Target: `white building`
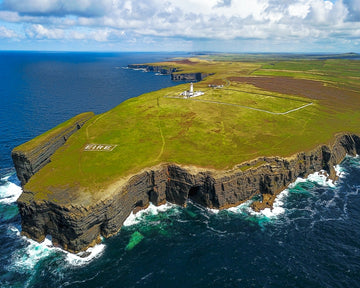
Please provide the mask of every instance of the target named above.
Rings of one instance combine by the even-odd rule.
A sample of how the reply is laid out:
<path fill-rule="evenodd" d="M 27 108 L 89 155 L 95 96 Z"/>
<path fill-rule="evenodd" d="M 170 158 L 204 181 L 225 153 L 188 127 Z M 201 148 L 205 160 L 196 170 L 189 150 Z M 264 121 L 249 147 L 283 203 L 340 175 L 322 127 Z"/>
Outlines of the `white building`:
<path fill-rule="evenodd" d="M 195 91 L 194 93 L 193 83 L 190 83 L 190 90 L 182 92 L 180 95 L 185 97 L 183 98 L 188 98 L 200 96 L 204 94 L 204 92 L 200 91 Z"/>

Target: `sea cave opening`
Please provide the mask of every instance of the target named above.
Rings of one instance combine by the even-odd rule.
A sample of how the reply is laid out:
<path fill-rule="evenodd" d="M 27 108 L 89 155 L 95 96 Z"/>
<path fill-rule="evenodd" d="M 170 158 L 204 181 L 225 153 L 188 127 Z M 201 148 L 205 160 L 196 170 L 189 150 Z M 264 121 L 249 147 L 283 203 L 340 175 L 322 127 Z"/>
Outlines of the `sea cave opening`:
<path fill-rule="evenodd" d="M 195 187 L 191 187 L 188 194 L 188 199 L 193 201 L 193 202 L 197 203 L 201 205 L 203 205 L 205 204 L 203 200 L 202 199 L 201 186 L 193 186 Z"/>

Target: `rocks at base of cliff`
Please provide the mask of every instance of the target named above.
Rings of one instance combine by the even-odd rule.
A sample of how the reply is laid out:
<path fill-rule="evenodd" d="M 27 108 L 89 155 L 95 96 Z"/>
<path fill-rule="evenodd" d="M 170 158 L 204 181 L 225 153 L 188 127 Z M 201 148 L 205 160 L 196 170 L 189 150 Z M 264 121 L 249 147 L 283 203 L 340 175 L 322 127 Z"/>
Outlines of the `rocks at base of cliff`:
<path fill-rule="evenodd" d="M 55 152 L 59 148 L 66 142 L 68 138 L 82 127 L 94 114 L 90 112 L 88 113 L 84 113 L 74 117 L 75 121 L 70 121 L 70 125 L 65 126 L 57 133 L 51 137 L 51 138 L 41 142 L 41 144 L 27 150 L 15 148 L 12 152 L 11 156 L 19 179 L 21 181 L 21 185 L 24 186 L 34 174 L 47 164 L 50 162 L 50 158 Z"/>
<path fill-rule="evenodd" d="M 237 205 L 260 193 L 265 195 L 264 199 L 272 199 L 298 177 L 305 177 L 309 174 L 324 169 L 331 178 L 335 176 L 334 166 L 342 161 L 347 154 L 352 155 L 360 154 L 360 138 L 356 135 L 345 134 L 337 137 L 332 147 L 320 146 L 310 152 L 303 152 L 289 158 L 269 157 L 260 158 L 247 168 L 246 164 L 226 172 L 207 171 L 194 168 L 181 167 L 174 164 L 164 164 L 142 172 L 134 176 L 124 185 L 113 191 L 112 195 L 88 207 L 68 205 L 63 206 L 47 201 L 35 201 L 31 191 L 25 191 L 18 200 L 19 209 L 22 219 L 22 233 L 30 238 L 40 241 L 47 235 L 51 235 L 54 243 L 71 252 L 79 252 L 98 242 L 100 236 L 109 237 L 117 233 L 121 229 L 122 224 L 132 211 L 145 207 L 151 202 L 157 206 L 167 201 L 178 205 L 185 206 L 188 199 L 206 207 L 219 209 Z"/>
<path fill-rule="evenodd" d="M 260 212 L 260 211 L 265 209 L 266 208 L 271 208 L 276 198 L 276 194 L 262 194 L 261 200 L 255 201 L 251 204 L 251 208 L 256 212 Z"/>

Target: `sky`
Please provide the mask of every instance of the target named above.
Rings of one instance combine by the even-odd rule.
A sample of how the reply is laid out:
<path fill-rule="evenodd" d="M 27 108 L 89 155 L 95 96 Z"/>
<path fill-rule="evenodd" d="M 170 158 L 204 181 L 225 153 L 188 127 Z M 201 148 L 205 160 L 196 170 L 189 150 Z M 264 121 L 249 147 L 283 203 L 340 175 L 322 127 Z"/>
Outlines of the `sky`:
<path fill-rule="evenodd" d="M 360 0 L 196 0 L 0 0 L 0 50 L 82 51 L 208 51 L 231 52 L 325 52 L 329 53 L 350 52 L 360 52 Z"/>

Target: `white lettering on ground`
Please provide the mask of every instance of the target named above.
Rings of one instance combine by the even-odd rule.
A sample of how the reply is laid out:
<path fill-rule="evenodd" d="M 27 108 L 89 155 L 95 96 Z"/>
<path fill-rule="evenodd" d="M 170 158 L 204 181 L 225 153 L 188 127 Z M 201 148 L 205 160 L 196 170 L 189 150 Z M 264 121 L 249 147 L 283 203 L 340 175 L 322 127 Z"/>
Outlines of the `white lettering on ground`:
<path fill-rule="evenodd" d="M 105 151 L 109 152 L 114 150 L 117 146 L 118 145 L 106 144 L 86 144 L 84 148 L 84 151 Z"/>

